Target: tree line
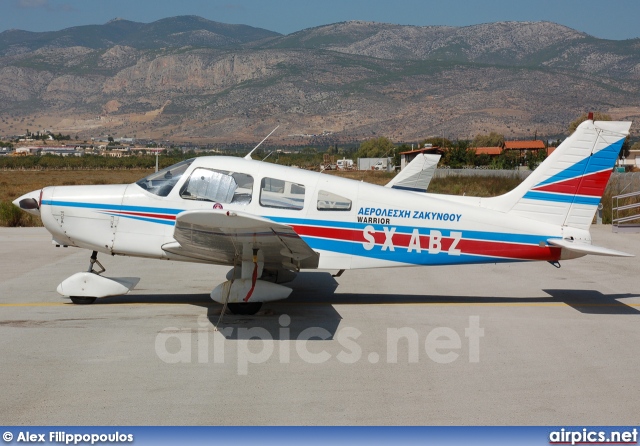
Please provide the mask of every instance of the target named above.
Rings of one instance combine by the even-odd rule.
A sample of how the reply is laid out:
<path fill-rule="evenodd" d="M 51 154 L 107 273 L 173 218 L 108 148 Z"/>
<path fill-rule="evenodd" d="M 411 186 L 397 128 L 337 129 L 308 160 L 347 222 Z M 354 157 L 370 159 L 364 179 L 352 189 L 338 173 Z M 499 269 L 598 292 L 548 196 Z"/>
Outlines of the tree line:
<path fill-rule="evenodd" d="M 64 169 L 75 170 L 118 169 L 150 169 L 155 168 L 156 157 L 151 155 L 119 158 L 95 155 L 73 156 L 64 156 L 48 154 L 40 156 L 12 156 L 0 157 L 0 169 L 11 170 Z M 188 156 L 169 156 L 165 155 L 158 158 L 159 168 L 167 167 L 180 161 Z"/>
<path fill-rule="evenodd" d="M 495 169 L 514 169 L 522 165 L 526 165 L 533 171 L 547 156 L 546 150 L 536 150 L 528 151 L 523 158 L 518 151 L 502 151 L 498 156 L 490 156 L 486 154 L 477 154 L 475 149 L 479 147 L 504 147 L 505 136 L 494 132 L 487 134 L 479 134 L 472 140 L 460 140 L 454 141 L 441 137 L 428 138 L 422 141 L 419 146 L 424 148 L 427 143 L 440 148 L 445 152 L 439 164 L 453 168 L 476 167 L 485 167 Z M 400 153 L 412 150 L 411 146 L 404 144 L 396 146 L 388 139 L 384 137 L 379 137 L 363 142 L 355 154 L 355 158 L 369 158 L 392 157 L 395 165 L 400 165 Z M 623 144 L 620 153 L 620 158 L 629 156 L 631 150 L 640 150 L 640 142 L 631 145 L 627 137 Z M 571 122 L 568 128 L 568 134 L 574 133 L 579 124 L 589 118 L 586 113 Z M 594 121 L 612 121 L 611 116 L 601 113 L 594 113 Z M 562 141 L 556 140 L 555 147 L 559 145 Z"/>
<path fill-rule="evenodd" d="M 443 150 L 444 154 L 441 159 L 440 165 L 452 168 L 481 167 L 496 169 L 515 169 L 522 165 L 526 165 L 532 170 L 546 158 L 546 150 L 531 151 L 523 157 L 516 151 L 504 151 L 499 155 L 476 154 L 476 147 L 504 147 L 504 135 L 492 132 L 488 134 L 479 134 L 472 140 L 460 140 L 454 141 L 438 137 L 424 139 L 419 145 L 421 147 L 430 144 Z M 310 147 L 306 147 L 295 153 L 281 153 L 265 149 L 256 151 L 253 155 L 253 159 L 264 159 L 269 162 L 285 165 L 293 165 L 308 169 L 317 169 L 323 162 L 323 156 L 327 153 L 337 159 L 344 157 L 352 159 L 391 157 L 395 166 L 400 166 L 401 153 L 413 150 L 409 144 L 396 145 L 386 137 L 378 137 L 362 142 L 358 148 L 348 148 L 330 147 L 326 152 Z M 47 154 L 40 156 L 0 157 L 0 169 L 151 169 L 155 167 L 156 159 L 155 155 L 145 155 L 119 158 L 94 155 L 86 155 L 79 157 Z M 164 168 L 185 159 L 197 156 L 211 155 L 211 153 L 196 153 L 192 151 L 184 153 L 179 149 L 172 147 L 159 157 L 159 167 Z M 626 139 L 619 156 L 628 157 L 630 148 L 640 150 L 640 142 L 636 142 L 632 147 Z M 586 113 L 572 122 L 567 130 L 572 133 L 580 123 L 587 119 Z M 611 116 L 596 113 L 594 120 L 611 120 Z M 246 153 L 238 153 L 239 157 Z"/>
<path fill-rule="evenodd" d="M 0 170 L 36 170 L 40 169 L 69 170 L 125 169 L 151 169 L 155 167 L 156 159 L 155 155 L 145 155 L 125 157 L 111 157 L 98 155 L 68 156 L 47 154 L 36 156 L 10 156 L 0 157 Z M 505 152 L 497 157 L 490 157 L 485 154 L 477 155 L 474 150 L 467 141 L 452 142 L 445 139 L 445 152 L 440 164 L 454 168 L 459 168 L 471 166 L 485 166 L 498 169 L 514 169 L 522 162 L 518 154 Z M 363 142 L 358 150 L 340 150 L 330 149 L 329 153 L 334 155 L 335 159 L 341 159 L 343 156 L 350 159 L 391 157 L 395 166 L 400 165 L 400 153 L 411 150 L 411 146 L 404 144 L 396 146 L 387 138 L 381 137 Z M 264 159 L 268 162 L 308 169 L 318 169 L 323 162 L 324 153 L 312 148 L 308 148 L 296 153 L 283 153 L 258 151 L 253 154 L 253 159 Z M 182 153 L 177 150 L 158 156 L 159 168 L 167 167 L 182 160 L 198 156 L 211 155 L 207 153 L 197 155 L 192 152 Z M 531 158 L 531 163 L 540 161 L 545 158 Z"/>
<path fill-rule="evenodd" d="M 501 147 L 504 143 L 504 136 L 496 133 L 492 133 L 488 135 L 478 135 L 472 141 L 464 140 L 452 141 L 445 138 L 427 138 L 420 143 L 418 147 L 425 147 L 428 143 L 443 150 L 444 154 L 441 159 L 440 164 L 455 169 L 467 167 L 484 167 L 494 169 L 514 169 L 524 164 L 533 170 L 536 166 L 546 158 L 546 151 L 534 151 L 521 158 L 520 154 L 513 151 L 502 151 L 501 155 L 491 156 L 485 153 L 477 154 L 475 147 Z M 363 142 L 355 154 L 355 158 L 369 158 L 392 157 L 394 165 L 400 165 L 401 152 L 411 151 L 412 147 L 406 144 L 395 146 L 388 138 L 380 137 Z"/>

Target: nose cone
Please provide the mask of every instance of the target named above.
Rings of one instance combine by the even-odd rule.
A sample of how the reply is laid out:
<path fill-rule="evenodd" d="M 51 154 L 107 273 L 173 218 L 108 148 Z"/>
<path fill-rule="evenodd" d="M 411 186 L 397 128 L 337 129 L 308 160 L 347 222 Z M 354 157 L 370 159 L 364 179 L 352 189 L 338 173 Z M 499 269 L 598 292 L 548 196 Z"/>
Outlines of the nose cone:
<path fill-rule="evenodd" d="M 40 204 L 39 200 L 41 191 L 37 190 L 28 193 L 20 197 L 13 201 L 13 204 L 25 211 L 33 215 L 40 216 Z"/>

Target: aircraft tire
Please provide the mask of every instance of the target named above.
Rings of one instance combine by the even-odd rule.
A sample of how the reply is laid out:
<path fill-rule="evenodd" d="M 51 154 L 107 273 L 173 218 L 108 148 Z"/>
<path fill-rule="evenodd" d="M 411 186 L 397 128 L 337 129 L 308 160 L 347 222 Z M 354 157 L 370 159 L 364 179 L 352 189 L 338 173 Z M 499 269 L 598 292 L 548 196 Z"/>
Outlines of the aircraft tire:
<path fill-rule="evenodd" d="M 94 303 L 96 299 L 96 297 L 90 297 L 70 296 L 71 301 L 75 304 L 80 305 L 86 305 Z"/>
<path fill-rule="evenodd" d="M 231 313 L 238 315 L 255 315 L 261 308 L 263 302 L 251 302 L 247 303 L 228 303 L 227 306 Z"/>

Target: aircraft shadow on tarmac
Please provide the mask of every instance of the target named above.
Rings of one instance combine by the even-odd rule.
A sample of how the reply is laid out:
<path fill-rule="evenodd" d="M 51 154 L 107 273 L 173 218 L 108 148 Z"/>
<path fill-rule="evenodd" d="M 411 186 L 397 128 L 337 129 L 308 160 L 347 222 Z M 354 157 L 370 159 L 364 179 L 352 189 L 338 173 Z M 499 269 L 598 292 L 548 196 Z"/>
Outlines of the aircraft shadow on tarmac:
<path fill-rule="evenodd" d="M 585 314 L 617 314 L 621 315 L 640 314 L 640 309 L 621 302 L 617 299 L 638 297 L 640 294 L 635 294 L 629 293 L 616 295 L 612 294 L 607 295 L 595 290 L 589 290 L 553 289 L 551 290 L 542 290 L 551 295 L 554 301 L 560 301 Z"/>
<path fill-rule="evenodd" d="M 335 307 L 340 305 L 423 304 L 528 304 L 563 303 L 585 314 L 628 315 L 640 315 L 640 309 L 623 303 L 619 299 L 639 297 L 640 294 L 627 294 L 607 295 L 595 290 L 550 289 L 544 290 L 550 297 L 502 297 L 468 296 L 412 295 L 357 293 L 335 293 L 339 283 L 328 272 L 301 273 L 291 285 L 293 292 L 287 300 L 266 303 L 258 314 L 252 316 L 227 314 L 220 320 L 221 305 L 212 301 L 208 294 L 132 294 L 97 300 L 96 304 L 180 304 L 200 306 L 207 308 L 207 316 L 212 325 L 217 326 L 227 339 L 248 339 L 257 333 L 252 328 L 266 330 L 273 339 L 298 339 L 309 336 L 311 341 L 332 340 L 342 319 Z"/>

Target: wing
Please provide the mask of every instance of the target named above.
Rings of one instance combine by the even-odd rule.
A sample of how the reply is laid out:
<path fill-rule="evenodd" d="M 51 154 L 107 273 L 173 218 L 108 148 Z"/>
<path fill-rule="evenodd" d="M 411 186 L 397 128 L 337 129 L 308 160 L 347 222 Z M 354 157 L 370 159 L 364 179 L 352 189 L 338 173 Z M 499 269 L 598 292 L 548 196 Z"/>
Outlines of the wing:
<path fill-rule="evenodd" d="M 244 213 L 213 210 L 184 211 L 177 215 L 174 236 L 175 242 L 164 244 L 161 249 L 174 254 L 221 264 L 233 265 L 236 258 L 242 254 L 244 245 L 248 244 L 251 248 L 262 250 L 265 264 L 280 265 L 287 269 L 312 269 L 318 267 L 319 255 L 306 244 L 290 226 L 279 224 L 267 219 Z"/>
<path fill-rule="evenodd" d="M 408 190 L 418 192 L 426 192 L 432 178 L 435 172 L 440 156 L 431 154 L 419 154 L 387 184 L 384 186 L 387 187 Z"/>

